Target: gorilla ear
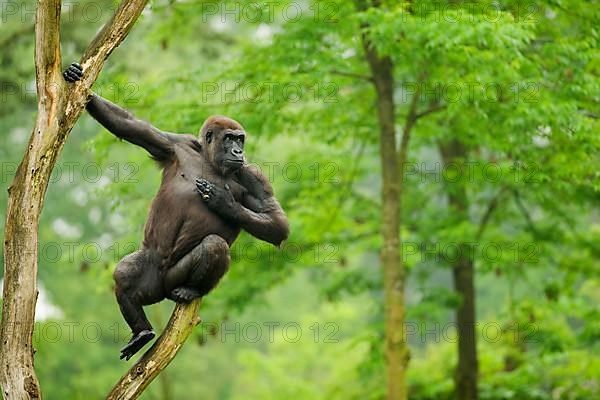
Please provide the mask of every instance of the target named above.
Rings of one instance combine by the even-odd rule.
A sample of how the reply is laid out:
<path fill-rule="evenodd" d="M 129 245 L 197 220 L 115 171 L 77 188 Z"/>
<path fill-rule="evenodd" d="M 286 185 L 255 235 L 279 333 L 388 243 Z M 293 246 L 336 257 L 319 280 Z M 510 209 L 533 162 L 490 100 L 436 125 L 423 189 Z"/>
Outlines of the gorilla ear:
<path fill-rule="evenodd" d="M 206 141 L 207 143 L 211 143 L 212 139 L 213 132 L 211 131 L 213 130 L 208 130 L 206 133 L 206 137 L 205 135 Z"/>

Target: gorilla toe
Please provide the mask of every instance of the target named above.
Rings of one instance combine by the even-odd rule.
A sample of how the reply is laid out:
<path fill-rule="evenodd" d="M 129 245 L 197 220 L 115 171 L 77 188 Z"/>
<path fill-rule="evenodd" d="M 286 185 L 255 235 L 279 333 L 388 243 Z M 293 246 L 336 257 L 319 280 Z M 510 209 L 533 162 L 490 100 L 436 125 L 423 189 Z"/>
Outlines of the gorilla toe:
<path fill-rule="evenodd" d="M 189 303 L 196 298 L 201 297 L 201 293 L 194 289 L 187 287 L 179 287 L 174 289 L 171 293 L 171 299 L 177 302 L 182 303 Z"/>
<path fill-rule="evenodd" d="M 129 343 L 121 350 L 120 359 L 128 360 L 135 354 L 147 343 L 155 337 L 154 331 L 150 330 L 144 330 L 133 336 Z"/>

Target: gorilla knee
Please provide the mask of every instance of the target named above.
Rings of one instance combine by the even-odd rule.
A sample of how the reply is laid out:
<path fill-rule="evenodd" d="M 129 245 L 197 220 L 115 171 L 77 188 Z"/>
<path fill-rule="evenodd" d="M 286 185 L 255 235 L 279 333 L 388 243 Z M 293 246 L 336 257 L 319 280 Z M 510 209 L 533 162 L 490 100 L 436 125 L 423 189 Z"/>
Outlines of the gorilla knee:
<path fill-rule="evenodd" d="M 118 289 L 123 290 L 128 289 L 132 282 L 132 277 L 135 273 L 136 268 L 135 261 L 135 253 L 132 253 L 121 260 L 118 264 L 113 273 L 113 278 L 115 282 Z"/>
<path fill-rule="evenodd" d="M 203 242 L 208 253 L 209 263 L 213 266 L 220 266 L 226 268 L 228 267 L 230 260 L 230 252 L 229 246 L 225 240 L 221 237 L 215 234 L 211 234 L 206 237 Z"/>
<path fill-rule="evenodd" d="M 120 291 L 125 290 L 129 287 L 128 281 L 127 264 L 119 263 L 115 269 L 113 273 L 113 278 L 115 282 L 116 289 Z"/>

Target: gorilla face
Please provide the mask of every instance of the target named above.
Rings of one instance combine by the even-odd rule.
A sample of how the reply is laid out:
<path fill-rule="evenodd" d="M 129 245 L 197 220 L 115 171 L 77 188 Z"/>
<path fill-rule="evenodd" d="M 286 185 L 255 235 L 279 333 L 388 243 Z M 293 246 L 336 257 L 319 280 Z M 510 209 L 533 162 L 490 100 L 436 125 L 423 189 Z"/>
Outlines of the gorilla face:
<path fill-rule="evenodd" d="M 243 150 L 246 135 L 244 130 L 240 124 L 233 120 L 226 117 L 216 116 L 218 117 L 210 117 L 205 123 L 201 131 L 201 140 L 206 146 L 208 153 L 208 157 L 213 166 L 220 170 L 223 175 L 227 175 L 238 170 L 245 162 Z"/>

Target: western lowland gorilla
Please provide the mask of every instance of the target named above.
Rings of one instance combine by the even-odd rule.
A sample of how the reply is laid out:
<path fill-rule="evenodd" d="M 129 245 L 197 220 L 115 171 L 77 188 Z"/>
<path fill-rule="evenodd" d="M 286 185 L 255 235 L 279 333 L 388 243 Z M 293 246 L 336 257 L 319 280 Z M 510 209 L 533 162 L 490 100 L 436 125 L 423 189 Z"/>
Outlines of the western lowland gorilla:
<path fill-rule="evenodd" d="M 135 117 L 129 112 L 95 94 L 91 94 L 86 108 L 92 117 L 117 137 L 144 148 L 163 168 L 161 185 L 152 203 L 145 226 L 144 239 L 140 249 L 124 257 L 118 264 L 114 272 L 116 298 L 124 318 L 132 330 L 132 337 L 119 356 L 128 360 L 156 335 L 141 306 L 152 304 L 167 298 L 177 302 L 187 303 L 210 292 L 226 272 L 230 262 L 230 247 L 242 229 L 260 239 L 278 246 L 288 237 L 289 231 L 287 217 L 276 199 L 268 179 L 256 168 L 246 163 L 243 151 L 246 133 L 238 122 L 223 116 L 211 116 L 204 123 L 197 138 L 193 135 L 167 133 Z M 81 80 L 84 72 L 79 64 L 73 63 L 62 74 L 68 83 Z"/>

